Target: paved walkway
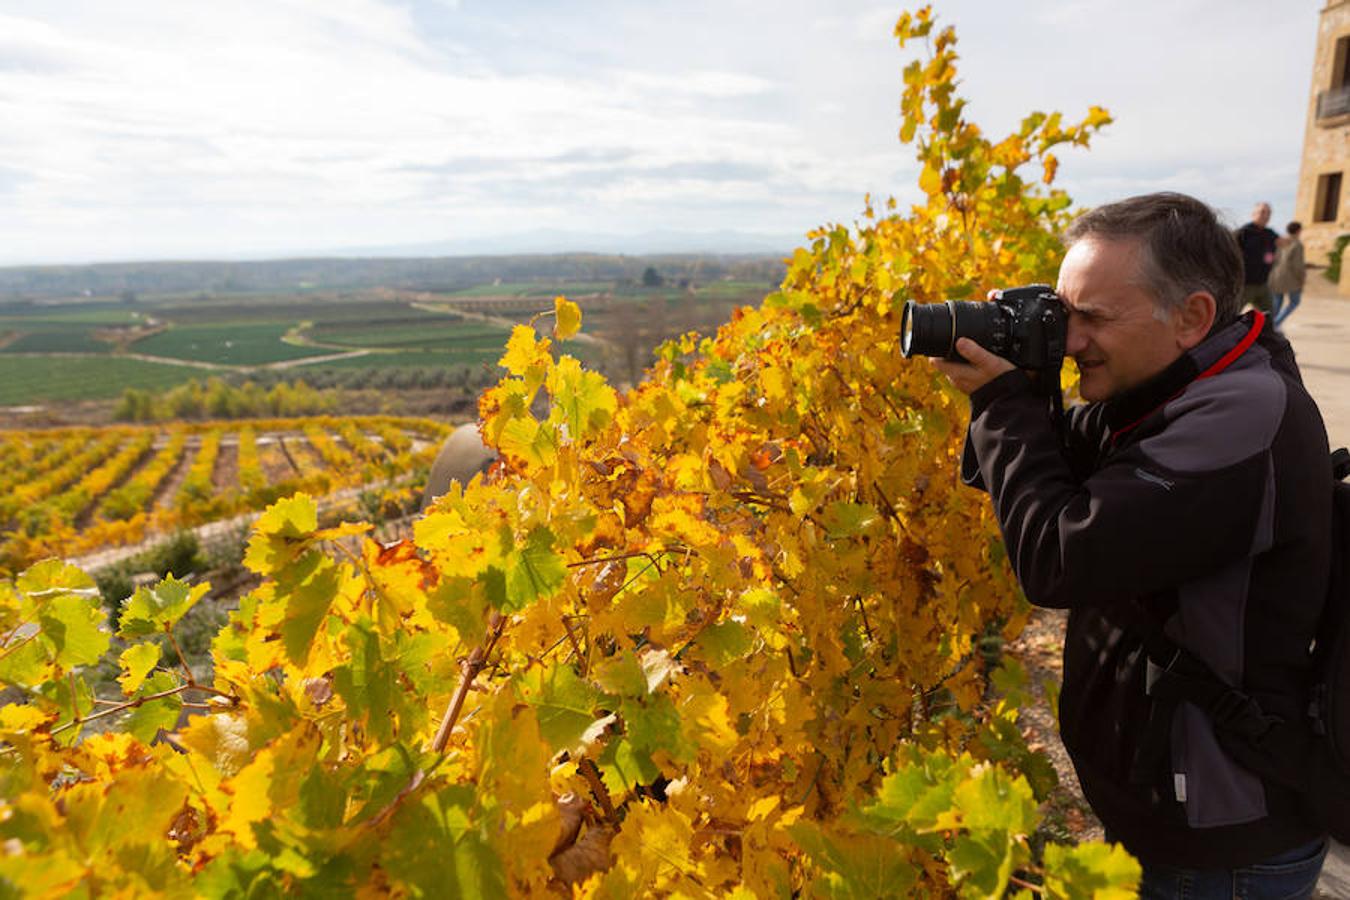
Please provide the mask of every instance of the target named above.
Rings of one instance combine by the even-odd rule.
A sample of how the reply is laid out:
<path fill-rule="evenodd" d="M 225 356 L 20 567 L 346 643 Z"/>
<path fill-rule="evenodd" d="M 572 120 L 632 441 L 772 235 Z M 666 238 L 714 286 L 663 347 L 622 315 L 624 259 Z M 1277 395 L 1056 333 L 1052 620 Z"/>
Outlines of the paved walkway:
<path fill-rule="evenodd" d="M 1321 409 L 1327 428 L 1332 447 L 1350 446 L 1350 297 L 1339 296 L 1319 276 L 1315 276 L 1316 282 L 1306 294 L 1301 304 L 1285 323 L 1282 329 L 1293 345 L 1306 385 Z"/>
<path fill-rule="evenodd" d="M 1285 323 L 1282 329 L 1293 345 L 1307 387 L 1322 411 L 1332 448 L 1350 445 L 1350 297 L 1341 296 L 1317 274 L 1313 274 L 1300 306 Z M 1324 868 L 1317 896 L 1327 898 L 1350 898 L 1350 847 L 1335 844 Z"/>

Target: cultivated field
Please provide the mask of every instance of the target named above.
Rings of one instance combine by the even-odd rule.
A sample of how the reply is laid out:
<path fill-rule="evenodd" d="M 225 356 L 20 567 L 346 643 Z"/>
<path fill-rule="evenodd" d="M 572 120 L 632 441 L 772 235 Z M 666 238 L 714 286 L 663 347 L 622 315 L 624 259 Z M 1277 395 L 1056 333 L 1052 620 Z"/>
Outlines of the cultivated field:
<path fill-rule="evenodd" d="M 512 326 L 550 309 L 553 295 L 580 298 L 586 317 L 586 339 L 572 351 L 617 382 L 635 382 L 659 342 L 694 329 L 707 335 L 728 318 L 734 306 L 758 304 L 770 282 L 719 278 L 701 282 L 684 279 L 651 287 L 613 281 L 548 279 L 488 283 L 442 291 L 383 288 L 344 292 L 177 294 L 29 300 L 0 304 L 0 408 L 117 399 L 126 388 L 161 390 L 214 375 L 232 381 L 302 381 L 318 388 L 458 390 L 462 408 L 501 374 L 496 365 Z"/>
<path fill-rule="evenodd" d="M 424 471 L 450 427 L 436 421 L 387 417 L 314 417 L 171 425 L 0 431 L 0 573 L 18 571 L 45 555 L 72 557 L 96 548 L 140 542 L 153 535 L 256 510 L 299 490 L 318 495 L 363 485 L 377 491 L 397 492 Z"/>
<path fill-rule="evenodd" d="M 272 278 L 268 264 L 228 266 L 228 276 L 209 263 L 0 272 L 0 575 L 48 555 L 69 557 L 164 537 L 177 530 L 260 510 L 271 502 L 301 489 L 318 497 L 365 485 L 380 504 L 380 493 L 413 495 L 438 443 L 453 425 L 474 417 L 478 395 L 503 375 L 498 363 L 513 327 L 537 318 L 540 331 L 549 330 L 555 295 L 574 297 L 584 308 L 585 330 L 567 350 L 620 386 L 638 381 L 659 342 L 692 331 L 710 335 L 740 305 L 757 305 L 773 283 L 772 263 L 739 264 L 754 277 L 734 277 L 730 264 L 688 258 L 661 263 L 665 279 L 643 285 L 647 261 L 612 260 L 613 277 L 600 276 L 594 260 L 565 258 L 549 261 L 522 259 L 476 261 L 454 285 L 409 283 L 408 272 L 430 279 L 439 260 L 407 270 L 394 263 L 303 262 L 295 290 L 259 288 L 252 280 Z M 384 286 L 362 285 L 363 264 L 405 273 Z M 199 273 L 201 289 L 184 289 L 189 271 Z M 328 277 L 356 280 L 351 287 L 323 284 Z M 310 417 L 252 420 L 258 415 Z"/>

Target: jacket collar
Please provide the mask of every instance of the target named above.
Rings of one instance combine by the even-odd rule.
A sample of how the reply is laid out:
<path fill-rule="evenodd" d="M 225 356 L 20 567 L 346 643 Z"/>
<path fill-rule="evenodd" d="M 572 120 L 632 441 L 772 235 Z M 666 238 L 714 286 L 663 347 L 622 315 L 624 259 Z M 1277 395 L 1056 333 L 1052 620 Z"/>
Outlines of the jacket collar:
<path fill-rule="evenodd" d="M 1251 346 L 1265 329 L 1266 316 L 1253 309 L 1228 325 L 1212 333 L 1200 344 L 1179 358 L 1156 376 L 1146 382 L 1105 401 L 1105 420 L 1113 439 L 1128 431 L 1156 410 L 1178 395 L 1193 381 L 1215 375 L 1227 368 Z"/>

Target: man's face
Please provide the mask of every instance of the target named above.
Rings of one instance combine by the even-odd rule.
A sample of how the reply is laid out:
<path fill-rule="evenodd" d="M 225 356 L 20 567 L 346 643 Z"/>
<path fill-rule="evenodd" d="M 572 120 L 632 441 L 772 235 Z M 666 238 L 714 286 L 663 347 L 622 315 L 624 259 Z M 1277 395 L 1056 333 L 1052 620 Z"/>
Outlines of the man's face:
<path fill-rule="evenodd" d="M 1077 362 L 1081 375 L 1080 394 L 1088 401 L 1104 401 L 1155 376 L 1182 355 L 1184 348 L 1177 340 L 1175 316 L 1156 319 L 1153 293 L 1145 287 L 1137 265 L 1141 249 L 1137 240 L 1088 237 L 1072 245 L 1061 264 L 1057 291 L 1070 309 L 1066 351 Z"/>
<path fill-rule="evenodd" d="M 1252 222 L 1261 227 L 1266 227 L 1271 217 L 1271 209 L 1269 205 L 1263 203 L 1258 205 L 1253 209 L 1252 218 Z"/>

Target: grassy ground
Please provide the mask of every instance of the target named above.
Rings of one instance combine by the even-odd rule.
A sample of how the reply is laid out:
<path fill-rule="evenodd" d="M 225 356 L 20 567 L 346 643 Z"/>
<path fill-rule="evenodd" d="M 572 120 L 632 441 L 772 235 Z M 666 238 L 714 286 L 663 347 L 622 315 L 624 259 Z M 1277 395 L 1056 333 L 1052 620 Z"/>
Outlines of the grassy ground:
<path fill-rule="evenodd" d="M 114 357 L 25 357 L 0 355 L 0 406 L 116 398 L 126 387 L 159 390 L 181 384 L 194 377 L 201 378 L 204 373 L 200 369 Z"/>
<path fill-rule="evenodd" d="M 415 321 L 323 323 L 309 330 L 308 335 L 318 342 L 354 347 L 465 350 L 476 349 L 501 350 L 510 334 L 506 329 L 484 323 L 428 314 L 426 319 Z"/>
<path fill-rule="evenodd" d="M 155 356 L 243 366 L 263 364 L 326 354 L 332 352 L 320 348 L 304 347 L 285 343 L 280 339 L 292 327 L 292 323 L 258 322 L 243 321 L 217 325 L 198 325 L 174 327 L 136 342 L 130 347 L 134 352 Z"/>
<path fill-rule="evenodd" d="M 105 341 L 96 340 L 91 329 L 69 326 L 30 330 L 20 327 L 14 329 L 19 333 L 16 339 L 7 343 L 0 351 L 6 353 L 109 353 L 113 346 Z"/>
<path fill-rule="evenodd" d="M 94 332 L 101 328 L 135 325 L 138 320 L 131 311 L 121 308 L 111 308 L 106 304 L 85 306 L 66 306 L 44 307 L 41 312 L 0 314 L 0 334 L 13 335 L 12 339 L 0 342 L 0 352 L 9 353 L 108 353 L 113 347 L 109 342 L 96 339 Z"/>

